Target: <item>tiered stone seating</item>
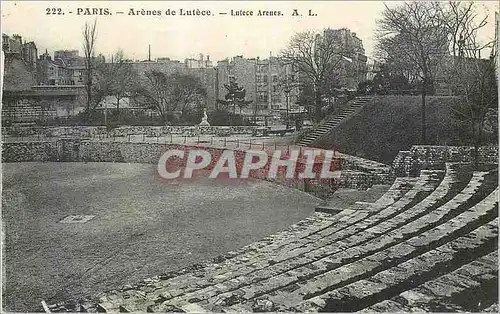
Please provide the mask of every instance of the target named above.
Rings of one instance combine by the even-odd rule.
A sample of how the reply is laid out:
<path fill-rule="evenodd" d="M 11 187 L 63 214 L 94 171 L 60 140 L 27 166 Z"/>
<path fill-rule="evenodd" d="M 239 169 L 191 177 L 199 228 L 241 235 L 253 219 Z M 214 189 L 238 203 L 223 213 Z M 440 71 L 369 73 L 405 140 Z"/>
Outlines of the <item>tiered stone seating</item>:
<path fill-rule="evenodd" d="M 423 170 L 418 178 L 398 178 L 387 192 L 375 202 L 358 202 L 335 215 L 318 213 L 280 233 L 221 257 L 216 261 L 147 280 L 143 283 L 106 293 L 99 298 L 83 302 L 80 306 L 88 311 L 123 312 L 148 311 L 196 311 L 234 312 L 249 311 L 321 311 L 340 312 L 365 310 L 382 311 L 419 309 L 432 311 L 445 298 L 452 299 L 495 279 L 497 270 L 491 261 L 496 261 L 497 231 L 497 170 L 473 171 L 466 165 L 448 164 L 446 170 Z M 52 310 L 80 310 L 67 304 L 52 306 Z M 442 288 L 449 281 L 456 283 L 449 290 Z M 489 301 L 483 303 L 485 307 L 494 305 Z"/>
<path fill-rule="evenodd" d="M 498 252 L 494 251 L 470 262 L 451 272 L 432 280 L 426 282 L 413 289 L 405 291 L 396 296 L 391 299 L 380 302 L 364 309 L 363 312 L 381 312 L 414 311 L 462 312 L 469 311 L 476 312 L 480 310 L 480 305 L 482 300 L 493 299 L 498 296 L 497 292 L 498 282 Z M 495 220 L 477 229 L 472 235 L 482 238 L 480 232 L 489 232 L 496 227 L 498 223 L 498 219 Z M 494 312 L 498 313 L 498 309 L 493 309 L 489 310 L 489 306 L 482 311 L 487 312 Z M 461 238 L 465 241 L 471 241 L 466 238 Z M 481 288 L 486 285 L 486 289 Z"/>

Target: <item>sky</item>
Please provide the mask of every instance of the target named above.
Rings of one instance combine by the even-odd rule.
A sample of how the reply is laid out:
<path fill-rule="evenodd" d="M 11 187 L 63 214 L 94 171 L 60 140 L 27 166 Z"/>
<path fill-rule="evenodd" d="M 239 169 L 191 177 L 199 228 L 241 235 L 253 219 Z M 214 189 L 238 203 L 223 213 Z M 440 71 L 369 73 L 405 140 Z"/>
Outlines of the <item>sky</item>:
<path fill-rule="evenodd" d="M 35 1 L 1 1 L 2 32 L 9 35 L 19 34 L 27 41 L 35 41 L 40 55 L 46 49 L 52 54 L 54 50 L 77 49 L 82 56 L 82 29 L 85 23 L 97 19 L 97 35 L 96 52 L 109 57 L 121 48 L 127 58 L 144 60 L 148 58 L 148 45 L 151 45 L 151 58 L 168 57 L 172 59 L 183 60 L 188 57 L 196 57 L 200 54 L 209 55 L 211 60 L 216 61 L 237 55 L 266 58 L 271 53 L 276 56 L 294 33 L 306 30 L 318 31 L 324 28 L 348 28 L 360 38 L 369 57 L 373 56 L 374 36 L 376 21 L 384 7 L 384 2 L 376 1 L 200 1 Z M 486 39 L 494 39 L 494 12 L 499 10 L 496 1 L 485 1 L 478 3 L 479 9 L 490 16 L 489 23 L 481 36 Z M 213 16 L 179 16 L 181 8 L 185 12 L 193 9 L 210 10 Z M 77 15 L 78 10 L 83 13 L 92 8 L 101 9 L 107 8 L 113 15 Z M 161 16 L 129 15 L 130 9 L 139 10 L 161 11 Z M 259 10 L 280 11 L 284 16 L 255 16 Z M 231 16 L 231 10 L 253 11 L 254 16 Z M 167 16 L 164 12 L 176 10 L 176 16 Z M 47 8 L 51 12 L 60 12 L 65 14 L 47 14 Z M 392 6 L 399 4 L 394 1 L 385 3 Z M 292 16 L 294 8 L 301 16 Z M 308 15 L 310 9 L 313 16 Z"/>

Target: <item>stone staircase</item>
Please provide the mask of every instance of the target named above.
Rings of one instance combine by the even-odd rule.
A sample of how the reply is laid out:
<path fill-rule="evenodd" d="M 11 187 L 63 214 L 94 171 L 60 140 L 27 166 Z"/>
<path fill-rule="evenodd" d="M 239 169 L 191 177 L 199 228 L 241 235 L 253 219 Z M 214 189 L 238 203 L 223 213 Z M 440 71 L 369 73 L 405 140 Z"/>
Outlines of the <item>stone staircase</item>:
<path fill-rule="evenodd" d="M 361 96 L 349 101 L 346 107 L 341 110 L 339 114 L 332 117 L 324 123 L 321 124 L 315 129 L 311 132 L 305 135 L 301 140 L 297 142 L 297 145 L 302 146 L 310 146 L 315 141 L 332 130 L 344 121 L 348 119 L 355 114 L 367 103 L 371 100 L 371 96 Z"/>
<path fill-rule="evenodd" d="M 389 312 L 396 311 L 495 311 L 498 307 L 498 170 L 496 165 L 473 171 L 469 164 L 447 163 L 446 169 L 422 170 L 418 177 L 399 177 L 393 183 L 377 200 L 358 201 L 347 205 L 337 214 L 318 212 L 283 231 L 208 262 L 148 279 L 138 284 L 100 294 L 88 300 L 74 300 L 49 306 L 51 311 L 128 312 L 266 312 L 280 311 L 295 312 L 323 311 L 332 312 L 373 311 Z"/>

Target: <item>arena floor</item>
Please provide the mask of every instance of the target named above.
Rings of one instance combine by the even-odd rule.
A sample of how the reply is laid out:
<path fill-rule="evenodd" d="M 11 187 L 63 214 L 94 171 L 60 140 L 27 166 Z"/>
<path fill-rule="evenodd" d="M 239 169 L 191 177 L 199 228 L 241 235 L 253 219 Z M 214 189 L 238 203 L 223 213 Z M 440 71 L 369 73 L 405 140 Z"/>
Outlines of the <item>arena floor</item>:
<path fill-rule="evenodd" d="M 231 180 L 215 180 L 204 177 L 189 181 L 164 182 L 159 179 L 155 165 L 107 163 L 3 163 L 3 179 L 2 212 L 5 231 L 4 254 L 6 282 L 4 282 L 4 309 L 8 311 L 35 311 L 40 309 L 42 299 L 49 303 L 84 296 L 134 283 L 142 279 L 184 267 L 241 247 L 283 229 L 311 214 L 318 200 L 310 195 L 272 183 L 258 180 L 239 181 Z M 74 221 L 66 217 L 70 215 L 82 215 Z"/>

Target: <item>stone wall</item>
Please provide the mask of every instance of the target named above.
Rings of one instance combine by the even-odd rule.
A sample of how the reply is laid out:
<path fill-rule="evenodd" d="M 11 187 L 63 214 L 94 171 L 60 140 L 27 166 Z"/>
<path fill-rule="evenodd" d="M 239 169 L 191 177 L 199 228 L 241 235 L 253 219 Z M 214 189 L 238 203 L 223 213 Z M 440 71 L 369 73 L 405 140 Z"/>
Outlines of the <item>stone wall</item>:
<path fill-rule="evenodd" d="M 107 131 L 106 126 L 80 126 L 58 127 L 48 127 L 26 126 L 24 127 L 6 127 L 2 128 L 2 133 L 6 136 L 32 136 L 40 134 L 43 137 L 57 137 L 66 136 L 80 138 L 89 138 L 106 135 L 112 137 L 122 137 L 130 135 L 161 136 L 173 134 L 174 135 L 187 136 L 210 135 L 221 136 L 233 134 L 246 134 L 250 135 L 255 134 L 257 127 L 255 126 L 167 126 L 121 126 Z"/>
<path fill-rule="evenodd" d="M 58 161 L 58 146 L 56 141 L 51 142 L 24 142 L 2 143 L 2 162 L 30 162 L 41 161 L 39 162 L 48 161 Z"/>
<path fill-rule="evenodd" d="M 418 176 L 421 169 L 432 169 L 443 168 L 446 162 L 474 162 L 474 148 L 467 146 L 429 146 L 415 145 L 408 151 L 400 151 L 394 160 L 392 166 L 394 176 Z M 485 146 L 479 148 L 478 155 L 478 164 L 498 164 L 498 146 Z"/>
<path fill-rule="evenodd" d="M 73 139 L 61 139 L 51 141 L 21 142 L 3 143 L 2 162 L 54 161 L 101 162 L 116 162 L 147 163 L 156 164 L 165 151 L 175 149 L 187 152 L 194 149 L 200 149 L 210 152 L 212 159 L 212 163 L 203 169 L 211 170 L 225 149 L 213 147 L 198 147 L 194 145 L 163 144 L 153 143 L 107 142 Z M 302 158 L 298 158 L 295 173 L 295 178 L 286 178 L 286 168 L 280 167 L 275 177 L 267 178 L 272 154 L 268 158 L 268 163 L 264 168 L 250 171 L 250 177 L 271 181 L 290 187 L 299 189 L 321 198 L 327 197 L 339 187 L 347 187 L 365 189 L 375 184 L 388 184 L 393 180 L 388 170 L 376 172 L 364 172 L 357 170 L 355 164 L 345 155 L 334 158 L 329 170 L 341 170 L 341 178 L 333 179 L 297 179 L 297 174 L 303 172 L 307 162 Z M 246 152 L 242 150 L 233 150 L 237 171 L 240 173 Z M 169 166 L 180 167 L 185 166 L 185 158 L 181 160 L 169 159 Z M 322 164 L 319 160 L 312 167 L 316 173 L 320 173 Z M 282 159 L 288 158 L 286 152 L 282 152 Z M 348 169 L 351 165 L 354 169 Z"/>

